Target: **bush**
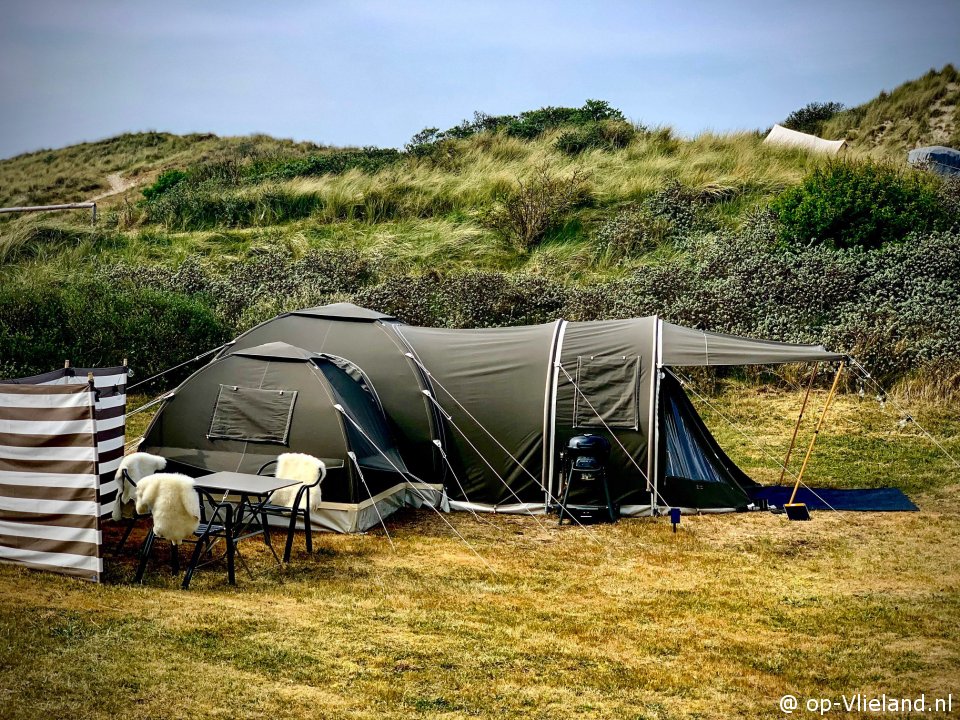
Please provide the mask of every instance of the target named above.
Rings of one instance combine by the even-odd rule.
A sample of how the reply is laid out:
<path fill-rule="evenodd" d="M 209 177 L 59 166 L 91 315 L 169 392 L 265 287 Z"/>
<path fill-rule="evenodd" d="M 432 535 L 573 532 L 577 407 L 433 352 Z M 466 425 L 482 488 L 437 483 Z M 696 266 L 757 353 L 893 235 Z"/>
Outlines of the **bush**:
<path fill-rule="evenodd" d="M 565 132 L 558 137 L 554 148 L 568 155 L 574 156 L 591 149 L 596 149 L 612 151 L 624 148 L 630 144 L 636 134 L 636 129 L 628 123 L 620 121 L 606 121 L 604 122 L 593 122 Z"/>
<path fill-rule="evenodd" d="M 844 104 L 837 102 L 831 102 L 821 103 L 813 102 L 798 110 L 792 112 L 783 123 L 784 127 L 813 135 L 819 135 L 822 131 L 824 123 L 845 109 Z"/>
<path fill-rule="evenodd" d="M 629 126 L 623 113 L 605 101 L 588 100 L 581 108 L 555 107 L 546 107 L 513 115 L 492 116 L 481 112 L 475 112 L 472 121 L 464 120 L 458 125 L 443 131 L 436 128 L 426 128 L 412 137 L 405 147 L 408 153 L 418 156 L 430 155 L 432 145 L 445 141 L 468 138 L 483 132 L 502 132 L 510 136 L 528 140 L 536 139 L 546 131 L 569 125 L 574 126 L 595 125 L 607 120 Z"/>
<path fill-rule="evenodd" d="M 309 156 L 305 158 L 283 159 L 254 164 L 246 175 L 249 181 L 260 182 L 267 180 L 284 180 L 299 177 L 326 175 L 338 175 L 354 169 L 370 174 L 374 174 L 394 164 L 402 159 L 402 153 L 392 148 L 365 147 L 358 150 L 345 150 Z"/>
<path fill-rule="evenodd" d="M 569 210 L 585 203 L 590 197 L 587 176 L 577 169 L 568 177 L 563 178 L 552 175 L 544 164 L 536 169 L 532 179 L 528 182 L 518 181 L 518 187 L 501 196 L 497 204 L 485 217 L 486 223 L 521 250 L 529 250 L 541 242 L 548 231 L 559 225 Z"/>
<path fill-rule="evenodd" d="M 77 366 L 119 365 L 125 357 L 143 378 L 223 343 L 230 335 L 230 328 L 200 301 L 180 294 L 97 280 L 85 279 L 63 283 L 5 283 L 0 289 L 0 357 L 4 358 L 3 372 L 17 377 L 56 369 L 68 358 Z"/>
<path fill-rule="evenodd" d="M 142 193 L 147 202 L 158 197 L 185 180 L 189 177 L 187 172 L 175 169 L 162 173 L 153 184 L 145 188 Z"/>
<path fill-rule="evenodd" d="M 860 163 L 840 161 L 828 164 L 813 171 L 801 185 L 785 192 L 771 204 L 782 225 L 784 239 L 791 241 L 825 243 L 837 248 L 859 247 L 876 248 L 888 242 L 902 241 L 910 232 L 923 233 L 948 229 L 952 221 L 938 193 L 938 180 L 917 171 L 902 171 L 890 166 L 868 162 Z"/>
<path fill-rule="evenodd" d="M 616 214 L 601 225 L 597 231 L 595 238 L 600 255 L 609 260 L 618 260 L 651 251 L 662 243 L 677 241 L 687 238 L 695 229 L 702 228 L 699 210 L 703 203 L 698 194 L 674 180 L 638 205 L 631 205 L 620 209 Z"/>
<path fill-rule="evenodd" d="M 174 269 L 158 266 L 131 267 L 121 264 L 103 271 L 101 276 L 109 282 L 191 297 L 214 309 L 222 320 L 233 328 L 242 329 L 244 316 L 249 316 L 256 306 L 284 307 L 291 297 L 301 306 L 322 304 L 330 297 L 358 291 L 372 279 L 371 265 L 355 251 L 311 251 L 296 259 L 289 252 L 277 249 L 259 253 L 217 268 L 203 263 L 198 256 L 190 256 Z"/>
<path fill-rule="evenodd" d="M 206 185 L 192 186 L 186 183 L 180 183 L 161 195 L 155 197 L 146 203 L 146 214 L 149 222 L 162 224 L 169 229 L 184 230 L 200 230 L 221 227 L 243 227 L 268 225 L 307 217 L 322 206 L 321 198 L 316 193 L 296 193 L 280 188 L 268 186 L 244 192 Z"/>
<path fill-rule="evenodd" d="M 437 327 L 499 327 L 550 322 L 562 316 L 569 290 L 561 284 L 544 278 L 510 275 L 498 272 L 470 272 L 444 277 L 434 274 L 418 276 L 394 276 L 357 294 L 353 300 L 358 304 L 392 314 L 408 323 Z"/>
<path fill-rule="evenodd" d="M 644 207 L 653 217 L 667 219 L 671 224 L 672 230 L 675 235 L 688 233 L 696 227 L 699 219 L 699 211 L 704 202 L 699 194 L 678 181 L 672 181 L 655 193 L 644 202 Z"/>
<path fill-rule="evenodd" d="M 960 232 L 931 233 L 877 249 L 835 249 L 819 244 L 784 250 L 775 240 L 776 223 L 759 210 L 742 233 L 699 236 L 690 252 L 638 269 L 629 277 L 581 287 L 548 278 L 492 272 L 377 277 L 369 261 L 354 252 L 310 252 L 297 259 L 284 251 L 268 251 L 217 269 L 190 257 L 177 268 L 115 266 L 95 277 L 61 283 L 18 280 L 0 286 L 0 374 L 21 375 L 58 367 L 67 356 L 77 364 L 107 364 L 129 357 L 143 377 L 212 348 L 252 324 L 294 308 L 347 300 L 390 313 L 413 324 L 443 327 L 488 327 L 546 322 L 562 317 L 571 320 L 610 319 L 658 314 L 668 321 L 715 331 L 792 342 L 821 342 L 834 349 L 851 353 L 886 381 L 921 368 L 942 366 L 960 357 L 960 298 L 955 289 L 960 272 Z"/>
<path fill-rule="evenodd" d="M 597 231 L 595 239 L 599 249 L 609 258 L 625 258 L 651 251 L 671 236 L 672 224 L 667 218 L 657 217 L 644 207 L 631 206 L 621 210 L 615 215 L 601 225 Z"/>

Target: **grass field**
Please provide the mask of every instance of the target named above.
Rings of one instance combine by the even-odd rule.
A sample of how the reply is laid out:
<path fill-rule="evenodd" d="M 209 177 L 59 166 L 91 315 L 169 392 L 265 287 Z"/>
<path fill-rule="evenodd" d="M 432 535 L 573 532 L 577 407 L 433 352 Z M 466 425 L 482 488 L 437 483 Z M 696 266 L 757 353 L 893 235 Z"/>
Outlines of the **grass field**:
<path fill-rule="evenodd" d="M 809 473 L 811 484 L 853 486 L 893 484 L 908 490 L 922 512 L 898 514 L 816 513 L 811 523 L 793 523 L 769 513 L 685 517 L 675 536 L 664 519 L 636 519 L 585 530 L 526 517 L 451 515 L 450 520 L 484 559 L 479 559 L 429 511 L 404 511 L 387 520 L 394 548 L 381 530 L 355 536 L 323 535 L 312 558 L 297 546 L 292 564 L 281 571 L 258 542 L 242 547 L 255 576 L 240 571 L 235 589 L 216 567 L 199 572 L 187 593 L 161 564 L 151 568 L 144 587 L 132 587 L 133 553 L 108 567 L 109 582 L 99 586 L 7 567 L 0 568 L 0 714 L 3 718 L 212 717 L 251 718 L 515 718 L 778 718 L 777 700 L 783 695 L 838 698 L 842 693 L 943 696 L 960 691 L 960 506 L 956 469 L 912 423 L 900 430 L 897 410 L 850 394 L 839 399 Z M 727 383 L 722 392 L 695 401 L 725 448 L 762 482 L 777 479 L 766 453 L 779 457 L 788 442 L 797 393 Z M 960 455 L 960 413 L 943 405 L 916 414 L 954 456 Z"/>

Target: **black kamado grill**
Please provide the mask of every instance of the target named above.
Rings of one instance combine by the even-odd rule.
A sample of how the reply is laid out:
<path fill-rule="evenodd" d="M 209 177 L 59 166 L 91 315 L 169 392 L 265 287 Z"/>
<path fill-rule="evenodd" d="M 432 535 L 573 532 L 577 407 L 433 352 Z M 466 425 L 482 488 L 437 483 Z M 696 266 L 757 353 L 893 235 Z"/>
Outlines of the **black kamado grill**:
<path fill-rule="evenodd" d="M 604 521 L 615 522 L 620 514 L 611 497 L 606 470 L 606 464 L 610 457 L 611 445 L 605 437 L 592 434 L 587 434 L 572 437 L 560 455 L 563 481 L 559 511 L 559 524 L 563 523 L 564 517 L 568 516 L 581 522 L 590 521 Z M 570 505 L 568 501 L 573 482 L 583 485 L 601 485 L 606 505 L 594 505 L 584 504 Z M 596 491 L 589 495 L 596 498 Z"/>

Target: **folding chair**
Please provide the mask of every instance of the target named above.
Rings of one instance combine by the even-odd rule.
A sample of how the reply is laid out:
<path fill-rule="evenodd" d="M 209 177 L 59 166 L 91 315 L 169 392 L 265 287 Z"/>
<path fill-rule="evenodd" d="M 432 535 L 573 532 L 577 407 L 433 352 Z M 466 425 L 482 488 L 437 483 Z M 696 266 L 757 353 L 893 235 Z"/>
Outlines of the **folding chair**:
<path fill-rule="evenodd" d="M 313 483 L 301 485 L 291 506 L 281 505 L 270 503 L 265 504 L 262 510 L 262 520 L 266 539 L 269 529 L 267 522 L 267 516 L 289 518 L 289 524 L 283 558 L 283 562 L 289 562 L 292 550 L 293 541 L 296 530 L 296 521 L 302 517 L 304 523 L 307 553 L 313 553 L 310 508 L 311 504 L 310 493 L 318 488 L 324 477 L 325 472 L 321 471 L 320 475 Z M 264 473 L 270 466 L 277 464 L 277 458 L 263 464 L 258 471 L 258 475 L 276 473 Z M 305 496 L 306 502 L 302 502 Z"/>
<path fill-rule="evenodd" d="M 225 541 L 229 584 L 235 585 L 235 561 L 236 549 L 234 540 L 233 507 L 230 503 L 217 501 L 210 492 L 196 487 L 200 499 L 201 520 L 194 534 L 194 539 L 184 539 L 183 543 L 191 543 L 195 545 L 191 558 L 182 582 L 182 589 L 188 589 L 194 572 L 200 565 L 200 560 L 203 553 L 212 554 L 213 546 L 221 539 Z M 157 536 L 152 527 L 140 548 L 140 558 L 134 582 L 141 583 Z M 178 546 L 171 543 L 171 563 L 174 574 L 179 572 L 179 555 Z"/>

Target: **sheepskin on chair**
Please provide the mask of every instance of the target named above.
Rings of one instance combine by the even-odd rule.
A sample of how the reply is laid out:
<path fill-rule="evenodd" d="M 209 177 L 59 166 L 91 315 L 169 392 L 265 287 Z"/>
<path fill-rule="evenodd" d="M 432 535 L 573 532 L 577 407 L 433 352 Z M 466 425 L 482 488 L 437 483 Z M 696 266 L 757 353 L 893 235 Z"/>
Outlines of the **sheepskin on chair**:
<path fill-rule="evenodd" d="M 149 511 L 153 517 L 155 535 L 176 544 L 189 537 L 197 530 L 200 520 L 200 510 L 199 497 L 194 488 L 193 480 L 185 475 L 173 473 L 158 473 L 147 476 L 137 486 L 136 505 L 137 512 L 142 514 Z"/>
<path fill-rule="evenodd" d="M 279 478 L 298 481 L 298 484 L 276 490 L 270 499 L 273 504 L 292 507 L 301 485 L 309 485 L 316 482 L 318 478 L 322 481 L 326 474 L 325 464 L 320 460 L 308 454 L 300 453 L 285 453 L 278 456 L 275 476 Z M 310 490 L 310 509 L 315 510 L 319 506 L 321 494 L 319 486 Z M 307 508 L 306 492 L 301 499 L 301 508 Z"/>
<path fill-rule="evenodd" d="M 135 484 L 147 476 L 163 470 L 166 466 L 166 459 L 160 456 L 142 452 L 136 452 L 124 457 L 121 461 L 116 472 L 116 478 L 118 485 L 117 495 L 112 516 L 116 522 L 122 519 L 123 506 L 135 500 L 136 494 L 136 486 L 129 483 L 123 475 L 124 469 Z"/>

